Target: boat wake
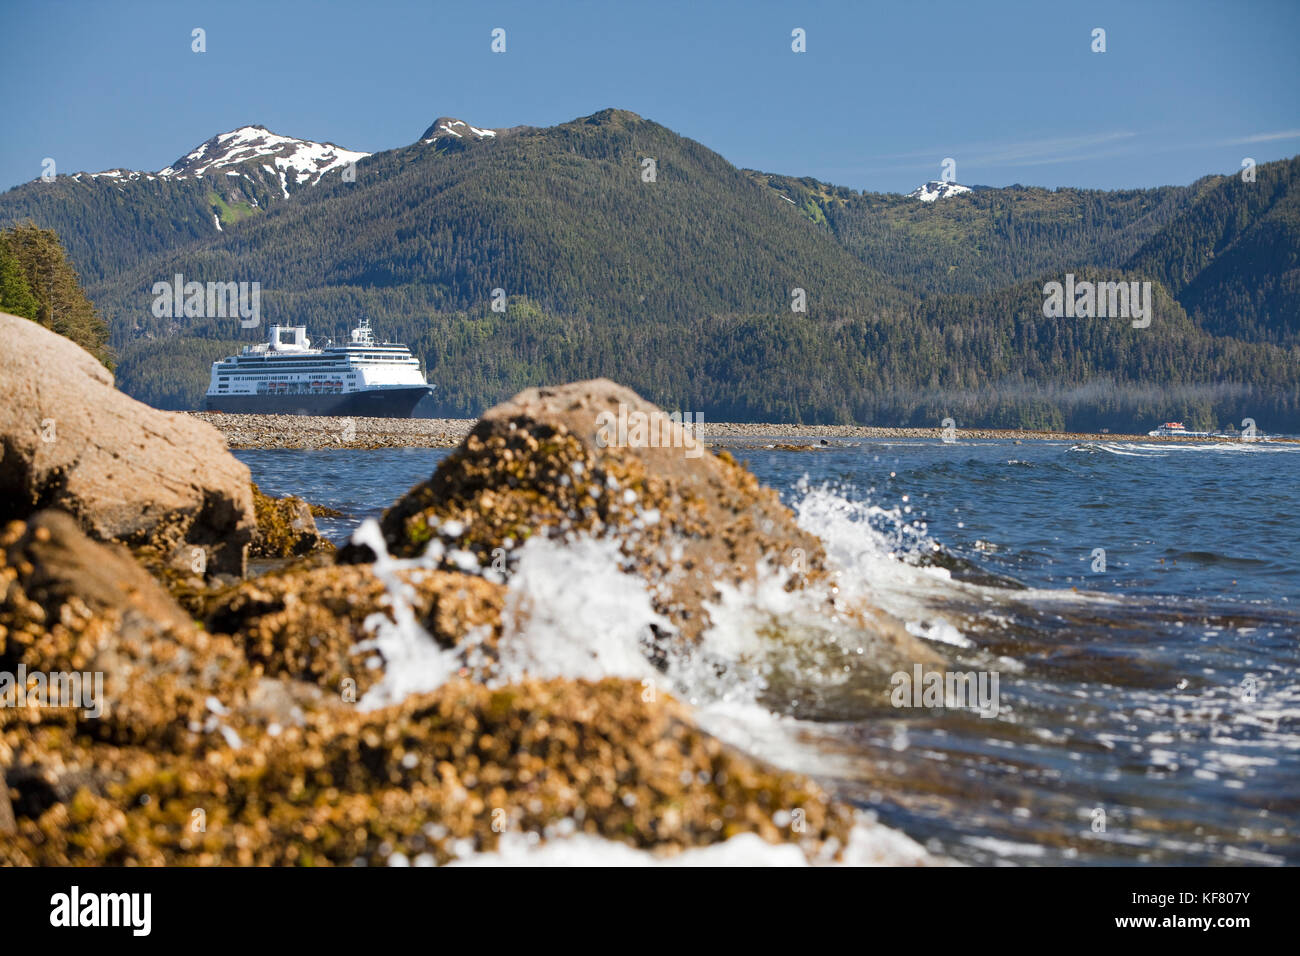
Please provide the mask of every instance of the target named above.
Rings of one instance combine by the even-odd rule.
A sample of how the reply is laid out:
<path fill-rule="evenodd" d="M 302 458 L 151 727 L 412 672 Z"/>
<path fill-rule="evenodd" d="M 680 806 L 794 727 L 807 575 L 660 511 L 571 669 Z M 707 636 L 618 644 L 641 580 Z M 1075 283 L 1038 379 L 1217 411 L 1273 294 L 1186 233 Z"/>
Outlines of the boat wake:
<path fill-rule="evenodd" d="M 1261 441 L 1212 442 L 1195 444 L 1187 443 L 1089 442 L 1078 443 L 1071 446 L 1070 451 L 1090 453 L 1102 452 L 1120 456 L 1157 458 L 1171 455 L 1198 452 L 1226 454 L 1294 453 L 1300 450 L 1300 444 Z"/>

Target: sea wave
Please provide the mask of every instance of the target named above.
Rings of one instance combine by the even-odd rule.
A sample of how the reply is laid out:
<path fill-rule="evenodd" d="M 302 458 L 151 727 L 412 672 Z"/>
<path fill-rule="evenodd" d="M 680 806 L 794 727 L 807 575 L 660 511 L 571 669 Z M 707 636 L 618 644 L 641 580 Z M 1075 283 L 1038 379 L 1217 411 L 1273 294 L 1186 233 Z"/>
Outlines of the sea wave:
<path fill-rule="evenodd" d="M 790 569 L 769 562 L 744 585 L 723 584 L 707 607 L 711 622 L 694 645 L 675 642 L 645 579 L 629 570 L 616 539 L 581 536 L 526 541 L 506 585 L 506 610 L 492 670 L 472 638 L 453 650 L 440 648 L 416 624 L 398 574 L 434 567 L 442 554 L 400 561 L 386 555 L 377 526 L 368 520 L 355 535 L 377 553 L 376 572 L 389 588 L 390 615 L 377 615 L 358 653 L 379 654 L 389 666 L 362 704 L 377 707 L 437 686 L 458 673 L 498 684 L 530 677 L 640 679 L 648 700 L 663 691 L 693 705 L 697 725 L 730 745 L 782 769 L 808 774 L 860 804 L 887 809 L 877 840 L 902 839 L 898 827 L 930 840 L 934 858 L 1037 863 L 1080 856 L 1073 820 L 1083 811 L 1068 794 L 1082 791 L 1095 803 L 1139 808 L 1125 830 L 1087 844 L 1103 860 L 1158 853 L 1180 860 L 1219 861 L 1230 851 L 1256 854 L 1255 862 L 1273 862 L 1279 842 L 1249 820 L 1249 808 L 1222 796 L 1250 781 L 1266 794 L 1275 791 L 1286 770 L 1267 761 L 1269 750 L 1300 746 L 1295 698 L 1285 670 L 1249 664 L 1245 644 L 1267 655 L 1287 626 L 1272 612 L 1196 609 L 1180 599 L 1163 601 L 1069 588 L 1016 588 L 964 579 L 934 561 L 944 548 L 906 496 L 886 506 L 849 488 L 801 481 L 788 498 L 800 526 L 823 541 L 829 572 L 824 580 L 790 591 Z M 844 609 L 860 604 L 883 609 L 960 670 L 1003 673 L 1001 709 L 991 720 L 974 713 L 903 713 L 891 708 L 871 663 L 877 634 Z M 505 842 L 500 851 L 469 862 L 544 863 L 564 859 L 616 865 L 657 862 L 626 847 L 577 837 L 539 845 Z M 1158 780 L 1190 774 L 1198 786 L 1186 793 L 1217 825 L 1243 834 L 1234 844 L 1189 839 Z M 794 862 L 793 854 L 729 841 L 699 861 Z M 1140 769 L 1136 776 L 1114 770 L 1117 747 Z M 1044 819 L 1024 819 L 1011 812 L 1021 802 L 1039 807 Z M 1049 845 L 1055 839 L 1066 849 L 1013 854 L 1008 847 Z M 470 563 L 462 569 L 495 579 L 495 572 Z"/>
<path fill-rule="evenodd" d="M 1232 441 L 1201 443 L 1196 444 L 1177 442 L 1157 443 L 1091 441 L 1073 444 L 1070 448 L 1070 452 L 1102 452 L 1121 456 L 1154 458 L 1186 453 L 1247 454 L 1278 453 L 1284 454 L 1300 452 L 1300 444 L 1263 441 Z"/>

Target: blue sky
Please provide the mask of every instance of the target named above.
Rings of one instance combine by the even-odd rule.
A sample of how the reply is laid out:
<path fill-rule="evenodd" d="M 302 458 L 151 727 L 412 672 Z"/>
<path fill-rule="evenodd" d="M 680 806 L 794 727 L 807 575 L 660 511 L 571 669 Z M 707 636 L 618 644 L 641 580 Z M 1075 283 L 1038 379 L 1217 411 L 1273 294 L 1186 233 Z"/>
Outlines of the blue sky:
<path fill-rule="evenodd" d="M 411 143 L 437 115 L 455 115 L 479 126 L 552 125 L 611 106 L 629 109 L 707 145 L 739 166 L 817 178 L 859 189 L 902 192 L 939 175 L 942 159 L 953 157 L 959 183 L 1115 188 L 1187 183 L 1206 173 L 1235 171 L 1246 155 L 1260 162 L 1300 153 L 1300 2 L 1289 1 L 1085 3 L 1029 2 L 840 3 L 564 2 L 491 3 L 381 0 L 337 2 L 149 2 L 0 0 L 0 72 L 7 91 L 0 144 L 0 190 L 37 177 L 44 157 L 53 157 L 60 173 L 116 167 L 159 170 L 215 133 L 254 122 L 280 133 L 374 151 Z M 206 30 L 207 53 L 191 52 L 191 29 Z M 791 29 L 806 30 L 807 53 L 791 52 Z M 492 54 L 490 32 L 506 29 L 506 53 Z M 1091 32 L 1106 29 L 1106 53 L 1091 52 Z"/>

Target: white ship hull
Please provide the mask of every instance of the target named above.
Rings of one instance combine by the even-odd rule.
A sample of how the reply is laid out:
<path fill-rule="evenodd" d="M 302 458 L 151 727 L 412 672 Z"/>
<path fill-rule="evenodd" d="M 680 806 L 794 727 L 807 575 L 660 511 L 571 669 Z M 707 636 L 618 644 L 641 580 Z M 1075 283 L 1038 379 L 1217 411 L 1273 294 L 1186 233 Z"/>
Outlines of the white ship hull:
<path fill-rule="evenodd" d="M 338 394 L 234 395 L 208 395 L 205 401 L 205 410 L 235 414 L 276 414 L 398 418 L 411 417 L 419 401 L 435 392 L 431 385 L 419 386 L 378 388 Z"/>

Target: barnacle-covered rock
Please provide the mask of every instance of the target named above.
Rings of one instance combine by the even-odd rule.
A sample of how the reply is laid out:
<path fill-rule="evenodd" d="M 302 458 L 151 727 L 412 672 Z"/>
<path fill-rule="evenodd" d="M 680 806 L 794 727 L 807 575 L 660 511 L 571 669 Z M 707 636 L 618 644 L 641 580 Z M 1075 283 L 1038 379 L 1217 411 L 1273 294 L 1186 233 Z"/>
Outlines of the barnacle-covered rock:
<path fill-rule="evenodd" d="M 19 813 L 16 839 L 0 843 L 0 861 L 58 865 L 383 864 L 401 861 L 444 863 L 468 852 L 494 849 L 503 833 L 533 833 L 541 837 L 581 831 L 667 854 L 752 832 L 769 842 L 794 842 L 811 857 L 846 844 L 854 817 L 806 778 L 765 768 L 696 728 L 686 708 L 664 695 L 649 699 L 638 681 L 528 681 L 498 689 L 460 680 L 387 709 L 368 713 L 341 711 L 316 715 L 304 725 L 252 738 L 240 749 L 163 761 L 124 748 L 118 778 L 96 790 L 85 787 L 35 813 Z"/>
<path fill-rule="evenodd" d="M 306 680 L 334 692 L 363 694 L 384 674 L 382 655 L 358 652 L 356 647 L 373 636 L 373 615 L 393 618 L 392 596 L 369 564 L 288 570 L 240 583 L 214 602 L 205 621 L 209 631 L 234 635 L 249 660 L 270 675 Z M 411 611 L 417 624 L 440 645 L 450 648 L 472 639 L 485 655 L 491 655 L 501 634 L 504 588 L 481 578 L 455 572 L 414 569 L 396 572 L 409 589 Z"/>
<path fill-rule="evenodd" d="M 226 710 L 243 702 L 254 676 L 241 652 L 229 638 L 200 630 L 157 582 L 138 565 L 123 546 L 90 541 L 70 516 L 54 510 L 34 514 L 28 522 L 10 522 L 0 534 L 0 673 L 30 675 L 37 705 L 0 708 L 0 723 L 63 723 L 94 739 L 128 743 L 150 743 L 181 748 L 198 745 L 213 731 L 214 701 L 225 701 L 217 709 Z M 57 706 L 75 698 L 74 706 Z"/>
<path fill-rule="evenodd" d="M 281 498 L 275 498 L 264 494 L 254 482 L 252 486 L 256 518 L 256 530 L 253 536 L 249 554 L 250 558 L 288 558 L 306 555 L 318 550 L 333 551 L 333 545 L 319 533 L 314 516 L 317 509 L 302 499 L 292 495 Z M 323 510 L 330 514 L 330 509 Z"/>

